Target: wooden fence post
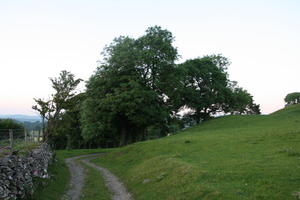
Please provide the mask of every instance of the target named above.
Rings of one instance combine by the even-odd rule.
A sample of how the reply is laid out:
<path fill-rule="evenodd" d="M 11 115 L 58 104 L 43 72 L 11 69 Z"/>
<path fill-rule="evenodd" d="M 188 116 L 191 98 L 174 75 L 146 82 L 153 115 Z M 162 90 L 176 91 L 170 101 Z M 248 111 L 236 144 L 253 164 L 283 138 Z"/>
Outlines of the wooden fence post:
<path fill-rule="evenodd" d="M 26 129 L 24 129 L 25 141 L 26 144 L 27 142 L 27 133 Z"/>
<path fill-rule="evenodd" d="M 38 142 L 40 142 L 40 136 L 41 130 L 38 130 Z"/>
<path fill-rule="evenodd" d="M 10 146 L 10 150 L 12 154 L 13 151 L 13 133 L 12 129 L 9 129 L 9 136 Z"/>

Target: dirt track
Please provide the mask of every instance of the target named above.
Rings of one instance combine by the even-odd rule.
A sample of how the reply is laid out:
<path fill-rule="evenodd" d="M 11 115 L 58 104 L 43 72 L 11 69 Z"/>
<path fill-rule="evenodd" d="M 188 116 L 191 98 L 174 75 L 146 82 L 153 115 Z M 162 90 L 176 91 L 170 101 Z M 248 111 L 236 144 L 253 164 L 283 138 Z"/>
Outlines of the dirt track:
<path fill-rule="evenodd" d="M 84 167 L 83 167 L 75 160 L 79 160 L 100 172 L 104 179 L 106 186 L 108 189 L 112 194 L 111 200 L 132 200 L 130 193 L 128 193 L 125 187 L 121 181 L 113 174 L 108 170 L 104 168 L 94 164 L 89 161 L 92 159 L 94 159 L 102 155 L 100 154 L 88 154 L 90 155 L 85 155 L 73 157 L 71 158 L 65 159 L 65 161 L 71 173 L 70 188 L 66 193 L 64 197 L 64 199 L 76 200 L 80 200 L 81 192 L 85 182 L 85 172 Z"/>

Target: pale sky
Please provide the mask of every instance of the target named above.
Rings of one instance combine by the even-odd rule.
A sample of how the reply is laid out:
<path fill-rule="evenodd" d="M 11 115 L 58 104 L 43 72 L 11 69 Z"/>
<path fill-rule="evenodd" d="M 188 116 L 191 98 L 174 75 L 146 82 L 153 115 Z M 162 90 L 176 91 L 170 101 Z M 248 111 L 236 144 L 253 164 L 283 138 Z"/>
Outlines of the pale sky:
<path fill-rule="evenodd" d="M 210 54 L 221 54 L 229 59 L 232 63 L 229 67 L 230 79 L 237 81 L 240 86 L 248 90 L 254 97 L 256 103 L 260 104 L 264 114 L 273 112 L 283 107 L 285 95 L 292 92 L 300 91 L 299 77 L 300 73 L 300 0 L 254 0 L 250 1 L 236 0 L 187 0 L 183 1 L 175 0 L 169 1 L 155 0 L 148 1 L 138 0 L 116 0 L 112 1 L 72 0 L 31 1 L 27 0 L 0 0 L 0 114 L 36 114 L 31 108 L 33 104 L 33 98 L 47 98 L 52 92 L 49 77 L 56 77 L 61 70 L 69 70 L 79 78 L 86 80 L 90 77 L 97 66 L 97 61 L 104 46 L 120 35 L 128 35 L 132 37 L 140 37 L 148 27 L 158 25 L 172 32 L 176 40 L 175 44 L 182 58 L 180 62 L 188 59 Z"/>

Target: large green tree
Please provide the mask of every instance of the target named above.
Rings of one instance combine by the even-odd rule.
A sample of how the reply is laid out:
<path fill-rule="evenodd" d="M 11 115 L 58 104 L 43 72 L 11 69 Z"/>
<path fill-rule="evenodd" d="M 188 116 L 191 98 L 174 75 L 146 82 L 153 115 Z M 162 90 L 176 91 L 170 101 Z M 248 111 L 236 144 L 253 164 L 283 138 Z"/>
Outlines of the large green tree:
<path fill-rule="evenodd" d="M 218 113 L 249 114 L 259 112 L 259 106 L 253 103 L 253 98 L 247 91 L 239 87 L 228 79 L 227 68 L 229 61 L 221 55 L 214 55 L 188 60 L 181 64 L 175 64 L 178 58 L 177 49 L 173 46 L 174 38 L 171 32 L 158 26 L 154 26 L 147 29 L 144 35 L 136 39 L 122 36 L 114 39 L 112 43 L 104 48 L 102 62 L 95 72 L 86 83 L 86 92 L 77 95 L 76 88 L 81 80 L 76 78 L 70 72 L 62 71 L 58 77 L 50 79 L 55 92 L 49 100 L 35 99 L 36 104 L 32 107 L 39 112 L 43 119 L 45 140 L 52 142 L 58 148 L 105 147 L 121 146 L 150 137 L 162 136 L 169 131 L 173 131 L 185 125 L 184 120 L 194 120 L 198 123 Z M 181 118 L 177 114 L 183 110 L 189 110 L 192 115 Z"/>
<path fill-rule="evenodd" d="M 192 116 L 197 123 L 203 120 L 205 120 L 216 114 L 221 113 L 244 114 L 250 114 L 259 113 L 259 106 L 253 103 L 253 98 L 247 91 L 239 87 L 234 83 L 229 80 L 227 72 L 227 67 L 230 63 L 227 58 L 220 55 L 211 55 L 189 60 L 179 65 L 181 84 L 178 88 L 179 100 L 177 99 L 175 106 L 181 110 L 190 110 L 188 114 Z"/>
<path fill-rule="evenodd" d="M 228 95 L 231 93 L 227 86 L 229 82 L 228 77 L 226 70 L 229 63 L 226 58 L 218 55 L 213 55 L 211 56 L 207 56 L 200 58 L 188 60 L 185 62 L 179 65 L 181 72 L 182 85 L 180 89 L 181 99 L 180 104 L 182 109 L 188 109 L 192 110 L 193 115 L 198 124 L 201 120 L 209 118 L 212 114 L 216 114 L 218 112 L 223 111 L 223 107 L 227 100 Z"/>
<path fill-rule="evenodd" d="M 168 120 L 172 110 L 169 104 L 169 95 L 173 89 L 171 82 L 174 75 L 175 61 L 177 58 L 177 50 L 172 45 L 174 38 L 170 32 L 159 27 L 155 26 L 147 29 L 146 34 L 138 39 L 134 39 L 127 37 L 120 37 L 114 40 L 112 44 L 105 48 L 104 53 L 104 61 L 87 83 L 86 99 L 83 105 L 82 114 L 82 134 L 85 139 L 90 140 L 97 138 L 101 140 L 103 147 L 108 142 L 112 145 L 124 145 L 136 141 L 144 139 L 147 127 L 157 123 Z"/>
<path fill-rule="evenodd" d="M 300 103 L 300 92 L 295 92 L 287 94 L 284 100 L 285 101 L 287 105 L 297 104 Z"/>
<path fill-rule="evenodd" d="M 178 120 L 178 111 L 189 110 L 192 114 L 192 118 L 198 122 L 206 119 L 218 113 L 249 114 L 259 112 L 259 106 L 253 103 L 252 96 L 245 90 L 236 86 L 228 79 L 227 68 L 229 61 L 221 55 L 214 55 L 188 60 L 180 65 L 174 64 L 178 57 L 177 49 L 173 45 L 174 38 L 170 32 L 157 26 L 147 28 L 145 35 L 135 39 L 127 37 L 118 37 L 108 46 L 103 51 L 104 58 L 97 70 L 91 77 L 87 83 L 86 98 L 83 103 L 81 114 L 82 135 L 85 140 L 97 142 L 102 146 L 112 146 L 123 145 L 140 140 L 143 140 L 148 132 L 161 135 L 166 132 L 172 127 L 176 127 Z"/>

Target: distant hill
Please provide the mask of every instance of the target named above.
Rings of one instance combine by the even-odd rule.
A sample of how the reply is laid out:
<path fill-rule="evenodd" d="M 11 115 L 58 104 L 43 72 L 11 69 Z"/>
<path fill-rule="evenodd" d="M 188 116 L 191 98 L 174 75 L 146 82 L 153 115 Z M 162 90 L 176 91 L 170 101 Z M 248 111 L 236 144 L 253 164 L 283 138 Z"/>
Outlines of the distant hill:
<path fill-rule="evenodd" d="M 16 115 L 0 115 L 0 119 L 3 118 L 1 119 L 6 118 L 12 119 L 22 122 L 28 121 L 26 122 L 32 122 L 41 121 L 41 120 L 40 116 L 26 115 L 22 115 L 18 114 Z"/>

